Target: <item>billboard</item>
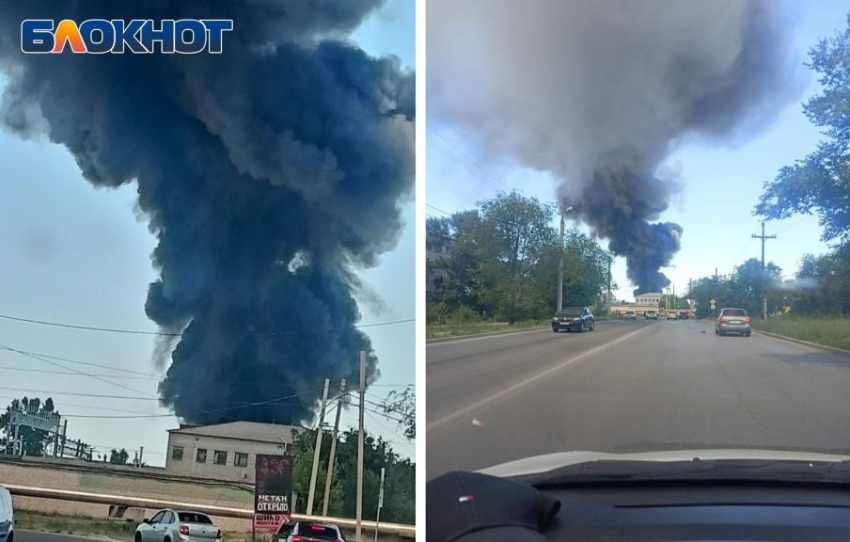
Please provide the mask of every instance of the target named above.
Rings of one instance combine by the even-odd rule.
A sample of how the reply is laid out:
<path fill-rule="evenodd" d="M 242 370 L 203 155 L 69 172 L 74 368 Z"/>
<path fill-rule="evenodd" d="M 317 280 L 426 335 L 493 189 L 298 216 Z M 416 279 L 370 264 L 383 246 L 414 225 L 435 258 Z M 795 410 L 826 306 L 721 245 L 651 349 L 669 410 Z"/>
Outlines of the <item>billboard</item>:
<path fill-rule="evenodd" d="M 282 524 L 291 519 L 290 499 L 292 488 L 292 479 L 291 458 L 286 455 L 256 455 L 254 517 L 254 530 L 277 531 Z"/>

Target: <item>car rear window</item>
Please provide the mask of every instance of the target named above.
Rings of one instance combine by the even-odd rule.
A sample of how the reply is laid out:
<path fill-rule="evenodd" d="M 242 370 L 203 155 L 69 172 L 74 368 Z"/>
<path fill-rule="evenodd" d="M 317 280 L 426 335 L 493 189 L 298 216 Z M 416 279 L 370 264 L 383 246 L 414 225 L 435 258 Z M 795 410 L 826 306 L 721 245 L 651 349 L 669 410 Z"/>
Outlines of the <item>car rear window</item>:
<path fill-rule="evenodd" d="M 337 540 L 337 532 L 335 528 L 325 525 L 313 523 L 300 523 L 298 529 L 298 534 L 309 537 L 325 540 Z"/>
<path fill-rule="evenodd" d="M 178 515 L 180 522 L 200 524 L 213 524 L 209 517 L 205 515 L 200 513 L 188 512 L 179 512 Z"/>
<path fill-rule="evenodd" d="M 580 316 L 582 313 L 582 307 L 569 307 L 571 308 L 566 308 L 558 312 L 557 316 Z"/>
<path fill-rule="evenodd" d="M 746 317 L 747 315 L 746 311 L 742 309 L 726 309 L 722 312 L 724 316 L 733 316 Z"/>

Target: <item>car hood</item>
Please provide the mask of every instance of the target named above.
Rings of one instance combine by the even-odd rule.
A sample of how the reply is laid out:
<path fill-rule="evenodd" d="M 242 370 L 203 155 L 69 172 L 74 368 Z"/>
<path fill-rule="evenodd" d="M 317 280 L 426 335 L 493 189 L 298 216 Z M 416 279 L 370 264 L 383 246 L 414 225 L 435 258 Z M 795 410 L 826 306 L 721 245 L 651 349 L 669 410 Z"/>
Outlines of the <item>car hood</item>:
<path fill-rule="evenodd" d="M 850 455 L 814 453 L 810 452 L 761 449 L 694 449 L 628 453 L 611 453 L 588 451 L 563 452 L 530 457 L 501 464 L 480 470 L 481 473 L 500 477 L 513 477 L 537 474 L 575 465 L 605 461 L 630 462 L 634 461 L 649 462 L 682 462 L 698 460 L 705 461 L 731 460 L 760 462 L 773 461 L 835 463 L 850 462 Z"/>

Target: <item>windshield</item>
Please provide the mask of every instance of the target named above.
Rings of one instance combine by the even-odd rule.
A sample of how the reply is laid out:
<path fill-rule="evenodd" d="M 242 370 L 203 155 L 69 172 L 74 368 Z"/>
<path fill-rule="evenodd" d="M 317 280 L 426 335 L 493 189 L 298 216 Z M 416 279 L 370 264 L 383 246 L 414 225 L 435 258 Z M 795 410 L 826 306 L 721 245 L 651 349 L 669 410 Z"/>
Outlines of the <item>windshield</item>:
<path fill-rule="evenodd" d="M 200 513 L 190 512 L 178 512 L 179 522 L 202 524 L 213 524 L 209 517 L 205 515 Z"/>
<path fill-rule="evenodd" d="M 850 160 L 850 62 L 850 9 L 846 2 L 761 1 L 675 2 L 660 0 L 586 2 L 538 0 L 532 4 L 502 0 L 466 0 L 461 11 L 452 0 L 428 0 L 427 237 L 444 241 L 426 260 L 428 335 L 433 337 L 456 317 L 455 334 L 475 338 L 427 342 L 427 479 L 455 470 L 476 470 L 553 454 L 580 453 L 585 462 L 599 453 L 691 454 L 691 459 L 712 450 L 850 455 L 848 428 L 850 377 Z M 580 319 L 580 307 L 588 307 L 593 317 Z"/>

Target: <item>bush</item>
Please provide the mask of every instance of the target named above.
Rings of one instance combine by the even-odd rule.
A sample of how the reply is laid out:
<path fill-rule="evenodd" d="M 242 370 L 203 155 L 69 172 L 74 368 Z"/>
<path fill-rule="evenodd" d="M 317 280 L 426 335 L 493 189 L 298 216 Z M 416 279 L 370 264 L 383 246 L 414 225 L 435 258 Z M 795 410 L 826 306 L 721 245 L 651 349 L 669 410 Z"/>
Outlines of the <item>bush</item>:
<path fill-rule="evenodd" d="M 449 325 L 458 326 L 479 322 L 481 318 L 475 311 L 468 307 L 464 306 L 462 305 L 447 315 L 447 322 Z"/>

